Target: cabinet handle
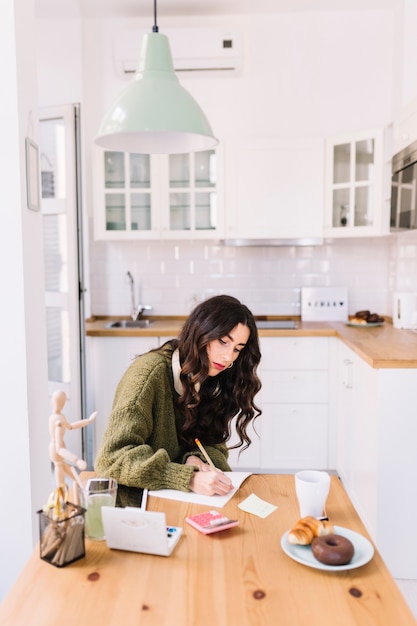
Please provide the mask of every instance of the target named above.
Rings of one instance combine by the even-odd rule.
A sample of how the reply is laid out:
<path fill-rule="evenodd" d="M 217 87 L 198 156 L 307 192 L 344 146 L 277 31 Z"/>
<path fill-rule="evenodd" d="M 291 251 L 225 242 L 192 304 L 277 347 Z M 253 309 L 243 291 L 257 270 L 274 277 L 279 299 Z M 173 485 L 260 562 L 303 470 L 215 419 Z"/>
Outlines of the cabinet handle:
<path fill-rule="evenodd" d="M 345 359 L 343 363 L 344 365 L 344 376 L 342 382 L 342 383 L 345 387 L 350 389 L 353 386 L 352 381 L 352 371 L 353 361 L 349 359 Z"/>

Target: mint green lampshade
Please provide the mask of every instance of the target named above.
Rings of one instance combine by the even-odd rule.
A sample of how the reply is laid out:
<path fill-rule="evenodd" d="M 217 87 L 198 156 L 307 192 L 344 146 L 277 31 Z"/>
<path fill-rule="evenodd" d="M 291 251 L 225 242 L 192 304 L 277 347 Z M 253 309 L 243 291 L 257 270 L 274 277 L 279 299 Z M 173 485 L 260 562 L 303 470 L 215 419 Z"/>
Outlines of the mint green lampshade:
<path fill-rule="evenodd" d="M 141 52 L 135 77 L 118 96 L 103 119 L 97 136 L 93 141 L 107 150 L 149 154 L 169 154 L 195 152 L 212 149 L 218 142 L 204 113 L 196 101 L 180 84 L 175 74 L 167 36 L 156 32 L 144 35 Z"/>

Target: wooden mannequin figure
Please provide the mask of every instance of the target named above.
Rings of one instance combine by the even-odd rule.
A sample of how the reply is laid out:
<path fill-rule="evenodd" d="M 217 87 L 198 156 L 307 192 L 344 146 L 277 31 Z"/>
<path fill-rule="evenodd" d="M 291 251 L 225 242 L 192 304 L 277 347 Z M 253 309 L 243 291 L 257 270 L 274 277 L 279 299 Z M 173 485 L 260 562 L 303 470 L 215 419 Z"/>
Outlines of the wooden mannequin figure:
<path fill-rule="evenodd" d="M 79 459 L 76 454 L 70 451 L 66 448 L 64 439 L 66 430 L 72 430 L 85 427 L 94 421 L 98 412 L 92 413 L 90 417 L 87 419 L 69 423 L 65 417 L 61 412 L 67 399 L 66 394 L 62 391 L 56 391 L 52 396 L 52 404 L 53 412 L 49 418 L 49 429 L 50 439 L 49 450 L 50 458 L 54 465 L 54 469 L 56 485 L 58 487 L 65 484 L 65 474 L 72 479 L 77 477 L 75 468 L 71 468 L 68 463 L 72 463 L 80 470 L 86 470 L 87 464 L 83 459 Z"/>

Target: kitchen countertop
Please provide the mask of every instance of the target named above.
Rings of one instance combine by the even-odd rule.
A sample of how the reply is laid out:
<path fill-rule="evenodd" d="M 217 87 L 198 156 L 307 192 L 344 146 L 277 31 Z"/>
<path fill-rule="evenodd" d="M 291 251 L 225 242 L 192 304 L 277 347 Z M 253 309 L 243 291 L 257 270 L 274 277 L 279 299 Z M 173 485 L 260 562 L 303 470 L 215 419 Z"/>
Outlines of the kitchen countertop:
<path fill-rule="evenodd" d="M 342 322 L 303 322 L 293 317 L 299 326 L 295 329 L 259 329 L 259 337 L 318 337 L 322 336 L 337 337 L 372 367 L 379 369 L 386 368 L 417 368 L 417 332 L 410 330 L 395 329 L 388 320 L 382 326 L 362 328 L 349 326 Z M 136 336 L 140 337 L 159 336 L 167 338 L 177 336 L 184 322 L 185 317 L 164 316 L 154 316 L 146 318 L 153 321 L 148 328 L 108 328 L 109 323 L 124 318 L 116 317 L 95 316 L 86 321 L 86 335 L 94 337 L 129 337 Z M 281 319 L 270 316 L 258 319 Z"/>

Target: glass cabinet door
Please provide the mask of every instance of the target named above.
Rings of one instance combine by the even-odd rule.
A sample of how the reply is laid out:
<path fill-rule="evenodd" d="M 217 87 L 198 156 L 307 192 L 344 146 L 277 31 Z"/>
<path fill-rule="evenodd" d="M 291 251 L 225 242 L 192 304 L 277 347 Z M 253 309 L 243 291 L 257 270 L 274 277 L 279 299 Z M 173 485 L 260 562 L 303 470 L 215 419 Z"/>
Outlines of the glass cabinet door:
<path fill-rule="evenodd" d="M 373 226 L 373 209 L 374 203 L 373 198 L 375 182 L 375 143 L 373 137 L 334 145 L 332 158 L 333 164 L 332 197 L 332 228 L 360 227 Z"/>
<path fill-rule="evenodd" d="M 363 131 L 357 131 L 341 136 L 326 139 L 325 230 L 325 235 L 332 237 L 362 237 L 389 234 L 391 194 L 392 134 L 392 127 L 386 127 Z"/>
<path fill-rule="evenodd" d="M 150 191 L 151 179 L 150 155 L 121 153 L 121 152 L 105 151 L 103 155 L 104 161 L 105 226 L 106 231 L 150 231 L 152 226 L 151 211 L 151 195 Z"/>
<path fill-rule="evenodd" d="M 211 150 L 197 153 L 173 155 L 169 155 L 169 209 L 170 213 L 169 226 L 171 231 L 185 230 L 190 231 L 213 231 L 216 227 L 216 152 Z"/>

